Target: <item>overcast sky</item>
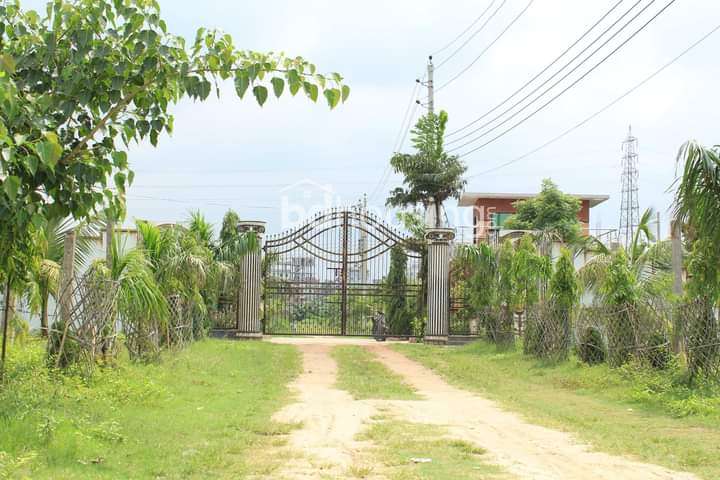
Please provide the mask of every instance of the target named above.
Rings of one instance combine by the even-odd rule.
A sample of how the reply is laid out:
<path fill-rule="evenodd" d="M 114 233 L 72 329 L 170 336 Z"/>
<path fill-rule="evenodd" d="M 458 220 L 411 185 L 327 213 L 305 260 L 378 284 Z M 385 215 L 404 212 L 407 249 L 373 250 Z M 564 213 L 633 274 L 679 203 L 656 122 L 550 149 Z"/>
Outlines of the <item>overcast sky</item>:
<path fill-rule="evenodd" d="M 283 198 L 307 208 L 329 198 L 332 203 L 350 203 L 375 190 L 391 155 L 417 77 L 423 74 L 427 56 L 458 36 L 489 4 L 491 0 L 464 1 L 396 0 L 389 1 L 287 0 L 240 1 L 232 0 L 160 0 L 165 20 L 173 31 L 191 38 L 198 26 L 217 27 L 231 33 L 240 48 L 281 51 L 310 59 L 322 71 L 341 71 L 353 91 L 348 103 L 331 112 L 322 102 L 315 105 L 303 98 L 270 99 L 262 109 L 251 100 L 239 101 L 227 87 L 223 96 L 203 103 L 183 102 L 175 107 L 175 135 L 161 139 L 160 147 L 138 146 L 131 150 L 131 164 L 136 172 L 135 184 L 129 191 L 129 217 L 162 221 L 184 220 L 190 208 L 201 208 L 213 222 L 219 222 L 227 207 L 235 208 L 244 219 L 268 220 L 270 232 L 280 229 Z M 674 178 L 676 149 L 691 137 L 707 144 L 720 143 L 719 121 L 720 31 L 632 95 L 576 131 L 543 150 L 494 173 L 470 178 L 467 191 L 536 192 L 543 177 L 550 177 L 569 193 L 610 194 L 611 200 L 592 211 L 592 227 L 616 228 L 619 220 L 620 148 L 630 123 L 640 143 L 640 206 L 660 208 L 665 223 L 671 195 L 666 193 Z M 642 80 L 720 23 L 719 0 L 677 0 L 669 9 L 601 67 L 529 121 L 483 149 L 464 157 L 471 176 L 532 150 L 587 117 Z M 452 131 L 488 111 L 550 62 L 611 7 L 617 0 L 536 0 L 522 17 L 463 75 L 436 94 L 436 108 L 448 111 Z M 470 64 L 527 4 L 529 0 L 507 0 L 494 19 L 456 55 L 436 71 L 436 85 L 441 85 Z M 581 74 L 670 0 L 657 0 L 641 17 L 576 73 Z M 398 179 L 392 175 L 370 202 L 379 206 Z M 625 0 L 615 12 L 629 8 L 637 0 Z M 307 181 L 330 187 L 318 192 Z M 453 48 L 436 55 L 438 65 Z M 25 0 L 24 6 L 37 6 L 45 2 Z M 490 12 L 503 2 L 496 0 Z"/>

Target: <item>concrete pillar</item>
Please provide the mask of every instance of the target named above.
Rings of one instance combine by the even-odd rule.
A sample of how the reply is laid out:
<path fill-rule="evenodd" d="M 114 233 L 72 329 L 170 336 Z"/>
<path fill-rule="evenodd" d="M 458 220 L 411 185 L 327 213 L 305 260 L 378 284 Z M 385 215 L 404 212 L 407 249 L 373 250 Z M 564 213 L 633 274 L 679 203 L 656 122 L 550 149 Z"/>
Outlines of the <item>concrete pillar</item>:
<path fill-rule="evenodd" d="M 240 286 L 238 306 L 238 315 L 237 336 L 241 338 L 254 339 L 262 339 L 261 298 L 262 276 L 261 268 L 262 254 L 262 247 L 259 250 L 248 254 L 241 260 L 240 275 Z M 266 223 L 261 221 L 241 221 L 238 225 L 239 234 L 254 232 L 257 237 L 259 245 L 262 246 Z"/>
<path fill-rule="evenodd" d="M 427 284 L 428 291 L 427 306 L 427 322 L 424 342 L 434 344 L 447 344 L 449 334 L 450 286 L 449 270 L 451 243 L 455 237 L 455 229 L 447 228 L 429 228 L 426 233 L 426 240 L 428 244 L 428 261 Z"/>

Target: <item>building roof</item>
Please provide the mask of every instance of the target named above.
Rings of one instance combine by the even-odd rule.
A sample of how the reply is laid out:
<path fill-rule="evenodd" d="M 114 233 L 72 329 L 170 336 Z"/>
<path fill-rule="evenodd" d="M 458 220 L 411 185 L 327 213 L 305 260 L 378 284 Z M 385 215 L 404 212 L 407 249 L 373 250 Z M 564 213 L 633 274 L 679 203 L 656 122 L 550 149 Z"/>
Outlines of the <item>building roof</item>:
<path fill-rule="evenodd" d="M 459 202 L 459 207 L 465 207 L 474 206 L 477 200 L 482 199 L 498 199 L 523 200 L 535 197 L 539 194 L 535 193 L 501 193 L 479 192 L 464 192 L 461 196 Z M 610 195 L 569 194 L 581 200 L 588 200 L 590 208 L 592 208 L 608 200 Z"/>

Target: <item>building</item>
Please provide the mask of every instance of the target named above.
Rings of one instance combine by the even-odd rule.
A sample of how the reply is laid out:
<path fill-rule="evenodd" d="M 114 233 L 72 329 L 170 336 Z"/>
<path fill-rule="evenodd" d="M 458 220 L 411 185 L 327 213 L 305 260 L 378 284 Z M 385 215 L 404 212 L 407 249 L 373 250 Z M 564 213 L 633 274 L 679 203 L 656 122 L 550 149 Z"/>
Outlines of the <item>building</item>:
<path fill-rule="evenodd" d="M 476 242 L 487 241 L 492 233 L 503 229 L 504 224 L 510 216 L 516 213 L 515 203 L 521 200 L 526 200 L 534 197 L 538 194 L 516 193 L 489 193 L 467 192 L 462 194 L 459 203 L 459 207 L 473 207 L 473 237 Z M 581 201 L 581 206 L 578 217 L 585 235 L 590 234 L 590 209 L 608 200 L 608 195 L 572 195 Z"/>

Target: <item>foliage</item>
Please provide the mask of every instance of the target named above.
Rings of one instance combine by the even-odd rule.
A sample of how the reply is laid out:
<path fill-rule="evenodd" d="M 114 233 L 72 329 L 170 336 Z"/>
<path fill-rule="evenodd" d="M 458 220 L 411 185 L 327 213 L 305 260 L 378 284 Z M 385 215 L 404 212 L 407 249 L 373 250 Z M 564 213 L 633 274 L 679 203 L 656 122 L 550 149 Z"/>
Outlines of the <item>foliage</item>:
<path fill-rule="evenodd" d="M 558 308 L 570 310 L 576 305 L 579 299 L 579 286 L 571 252 L 566 248 L 562 248 L 560 255 L 555 265 L 554 271 L 550 281 L 550 294 L 553 302 Z"/>
<path fill-rule="evenodd" d="M 436 226 L 440 226 L 441 218 L 440 209 L 443 202 L 450 197 L 458 198 L 467 182 L 463 177 L 468 167 L 455 155 L 449 155 L 444 149 L 444 138 L 448 117 L 446 112 L 442 111 L 437 115 L 430 113 L 420 118 L 412 131 L 412 143 L 417 152 L 413 154 L 395 153 L 389 161 L 396 173 L 402 174 L 404 187 L 398 187 L 391 191 L 387 201 L 389 206 L 400 207 L 422 205 L 426 208 L 433 202 L 435 206 Z"/>
<path fill-rule="evenodd" d="M 123 217 L 125 189 L 134 181 L 125 149 L 134 141 L 148 140 L 155 146 L 163 132 L 172 133 L 174 121 L 169 108 L 183 98 L 206 100 L 214 89 L 219 95 L 218 82 L 233 79 L 238 96 L 243 97 L 250 89 L 260 106 L 267 102 L 269 86 L 278 98 L 287 87 L 292 95 L 301 90 L 314 102 L 322 92 L 331 108 L 347 98 L 350 91 L 339 74 L 321 75 L 305 59 L 272 53 L 265 54 L 236 48 L 230 35 L 200 27 L 193 42 L 169 32 L 156 0 L 116 1 L 57 0 L 48 2 L 45 14 L 22 10 L 17 0 L 0 5 L 0 43 L 3 49 L 0 58 L 0 170 L 0 271 L 21 273 L 26 263 L 19 257 L 29 250 L 31 225 L 40 228 L 47 221 L 66 218 L 86 219 L 105 208 L 113 219 Z"/>
<path fill-rule="evenodd" d="M 601 287 L 601 291 L 607 304 L 616 308 L 616 319 L 608 326 L 609 330 L 608 335 L 609 340 L 608 345 L 609 354 L 608 359 L 611 366 L 619 366 L 627 361 L 635 343 L 633 323 L 633 314 L 639 298 L 635 273 L 630 267 L 624 249 L 619 249 L 612 256 L 611 262 L 608 268 L 607 275 Z"/>
<path fill-rule="evenodd" d="M 406 276 L 407 264 L 408 259 L 401 245 L 395 245 L 390 252 L 390 265 L 388 275 L 386 279 L 387 298 L 386 303 L 386 312 L 387 326 L 391 334 L 402 335 L 407 334 L 411 329 L 411 314 L 408 310 L 406 295 L 407 280 Z"/>
<path fill-rule="evenodd" d="M 701 293 L 716 302 L 720 294 L 719 274 L 717 272 L 719 257 L 717 248 L 712 248 L 720 243 L 720 145 L 710 148 L 702 146 L 695 141 L 688 141 L 680 148 L 677 158 L 677 164 L 682 164 L 682 176 L 676 183 L 677 188 L 675 193 L 674 208 L 675 220 L 681 225 L 686 225 L 692 232 L 693 239 L 697 239 L 701 244 L 693 249 L 696 257 L 703 256 L 706 263 L 704 268 L 696 267 L 698 271 L 702 270 L 703 278 L 690 286 L 694 294 Z"/>
<path fill-rule="evenodd" d="M 601 333 L 596 327 L 587 327 L 582 332 L 579 343 L 577 347 L 577 354 L 580 360 L 589 365 L 594 365 L 604 363 L 607 355 L 605 343 Z"/>
<path fill-rule="evenodd" d="M 539 294 L 540 284 L 548 277 L 551 268 L 550 263 L 548 258 L 539 254 L 532 236 L 526 233 L 521 239 L 517 246 L 513 260 L 513 272 L 515 295 L 514 304 L 517 311 L 522 312 L 526 310 L 528 306 L 535 304 L 539 299 Z"/>
<path fill-rule="evenodd" d="M 551 179 L 543 179 L 541 191 L 536 197 L 515 202 L 516 213 L 505 222 L 504 227 L 510 229 L 547 231 L 556 234 L 565 242 L 574 242 L 580 235 L 580 223 L 578 219 L 578 213 L 581 207 L 581 201 L 571 195 L 561 192 Z"/>
<path fill-rule="evenodd" d="M 421 287 L 415 302 L 415 316 L 426 316 L 427 288 L 428 261 L 427 242 L 425 238 L 426 230 L 426 226 L 423 218 L 420 212 L 414 210 L 412 211 L 402 211 L 397 213 L 397 218 L 403 226 L 410 234 L 405 243 L 407 249 L 420 255 L 420 266 L 418 274 L 421 283 Z"/>

